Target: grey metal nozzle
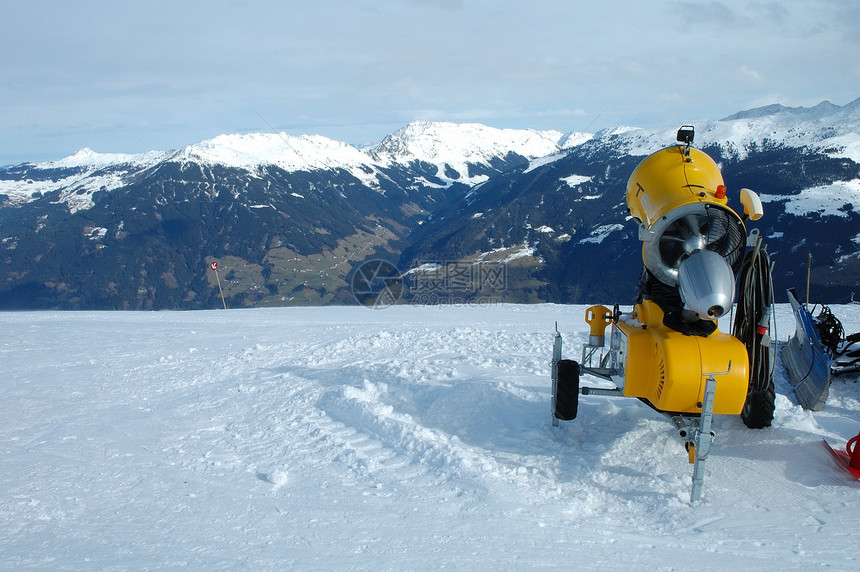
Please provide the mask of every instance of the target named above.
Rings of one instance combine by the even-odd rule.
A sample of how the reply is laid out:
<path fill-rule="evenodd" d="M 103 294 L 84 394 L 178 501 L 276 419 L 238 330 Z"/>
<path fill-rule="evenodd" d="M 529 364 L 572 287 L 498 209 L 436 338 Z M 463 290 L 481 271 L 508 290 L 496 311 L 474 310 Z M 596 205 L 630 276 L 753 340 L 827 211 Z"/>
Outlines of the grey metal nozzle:
<path fill-rule="evenodd" d="M 726 260 L 717 253 L 710 251 L 700 251 L 691 255 L 682 262 L 678 270 L 678 275 L 680 295 L 686 309 L 696 312 L 704 319 L 717 319 L 729 311 L 733 302 L 735 286 L 735 278 L 731 268 Z"/>

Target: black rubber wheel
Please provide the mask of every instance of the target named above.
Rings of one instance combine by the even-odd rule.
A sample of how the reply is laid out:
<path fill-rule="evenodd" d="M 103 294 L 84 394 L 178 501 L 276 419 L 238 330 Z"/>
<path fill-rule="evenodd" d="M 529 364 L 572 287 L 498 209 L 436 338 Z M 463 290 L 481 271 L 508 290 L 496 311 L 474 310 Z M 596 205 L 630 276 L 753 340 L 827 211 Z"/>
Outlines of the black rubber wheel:
<path fill-rule="evenodd" d="M 772 378 L 763 391 L 749 393 L 741 413 L 742 420 L 747 427 L 755 429 L 770 427 L 774 417 L 775 407 L 775 392 Z"/>
<path fill-rule="evenodd" d="M 577 415 L 579 392 L 579 380 L 580 370 L 579 365 L 576 361 L 563 359 L 557 362 L 558 380 L 554 416 L 558 419 L 566 421 L 575 419 Z"/>

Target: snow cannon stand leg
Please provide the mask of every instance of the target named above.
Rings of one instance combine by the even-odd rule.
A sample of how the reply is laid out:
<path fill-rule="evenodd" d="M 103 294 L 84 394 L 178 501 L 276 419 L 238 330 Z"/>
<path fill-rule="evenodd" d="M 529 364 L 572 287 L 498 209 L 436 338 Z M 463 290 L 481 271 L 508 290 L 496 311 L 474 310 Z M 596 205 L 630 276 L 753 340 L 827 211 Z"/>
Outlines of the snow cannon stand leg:
<path fill-rule="evenodd" d="M 725 372 L 708 374 L 705 386 L 701 415 L 697 418 L 681 416 L 673 416 L 673 421 L 678 429 L 681 438 L 685 440 L 685 444 L 689 457 L 689 462 L 694 465 L 691 493 L 691 503 L 701 500 L 701 496 L 705 471 L 705 463 L 716 434 L 711 429 L 713 414 L 714 397 L 716 393 L 716 375 L 727 374 L 731 369 L 731 363 L 729 363 L 729 371 Z"/>
<path fill-rule="evenodd" d="M 854 478 L 860 480 L 860 444 L 860 432 L 858 435 L 850 439 L 847 443 L 845 448 L 845 452 L 833 449 L 826 440 L 823 443 L 831 453 L 838 464 L 850 472 Z"/>

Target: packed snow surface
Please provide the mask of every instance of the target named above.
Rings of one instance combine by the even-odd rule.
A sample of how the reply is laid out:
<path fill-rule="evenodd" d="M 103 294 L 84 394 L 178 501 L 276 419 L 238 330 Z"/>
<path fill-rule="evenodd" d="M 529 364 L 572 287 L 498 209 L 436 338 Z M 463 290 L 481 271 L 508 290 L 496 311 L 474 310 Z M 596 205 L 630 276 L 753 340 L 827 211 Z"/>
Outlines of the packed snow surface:
<path fill-rule="evenodd" d="M 857 570 L 860 484 L 835 464 L 821 442 L 823 437 L 839 448 L 860 430 L 860 388 L 854 379 L 834 382 L 825 410 L 811 414 L 797 406 L 781 364 L 776 363 L 777 409 L 773 428 L 750 431 L 735 417 L 718 416 L 701 503 L 689 503 L 692 467 L 670 421 L 634 399 L 584 396 L 577 420 L 551 427 L 549 365 L 555 321 L 564 336 L 566 356 L 575 358 L 587 336 L 583 306 L 502 306 L 474 307 L 397 307 L 376 311 L 356 307 L 136 313 L 1 313 L 0 419 L 0 568 L 10 570 L 198 569 L 473 570 L 578 569 L 601 570 Z M 860 329 L 860 306 L 831 306 L 849 333 Z M 788 306 L 778 307 L 778 336 L 783 342 L 795 326 Z"/>

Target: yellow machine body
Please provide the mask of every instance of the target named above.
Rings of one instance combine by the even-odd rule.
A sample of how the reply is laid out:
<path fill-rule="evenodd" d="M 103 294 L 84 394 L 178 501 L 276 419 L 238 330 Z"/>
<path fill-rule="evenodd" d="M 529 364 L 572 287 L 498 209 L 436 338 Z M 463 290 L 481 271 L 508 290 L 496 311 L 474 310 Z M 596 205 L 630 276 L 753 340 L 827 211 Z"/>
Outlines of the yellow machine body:
<path fill-rule="evenodd" d="M 668 213 L 682 206 L 699 203 L 710 204 L 725 207 L 727 203 L 724 182 L 718 166 L 706 153 L 692 148 L 686 149 L 682 146 L 673 146 L 657 152 L 643 160 L 632 173 L 628 181 L 626 196 L 628 208 L 632 216 L 650 229 L 659 220 Z M 718 187 L 723 187 L 722 193 L 718 193 Z"/>
<path fill-rule="evenodd" d="M 616 330 L 613 335 L 612 346 L 620 346 L 619 364 L 623 369 L 623 395 L 645 399 L 660 411 L 687 414 L 701 414 L 706 379 L 709 374 L 715 374 L 716 388 L 713 413 L 735 415 L 741 412 L 747 395 L 749 379 L 748 355 L 744 345 L 736 337 L 717 331 L 706 337 L 686 335 L 663 326 L 663 312 L 655 302 L 645 300 L 634 307 L 633 318 L 621 319 L 613 326 Z"/>

